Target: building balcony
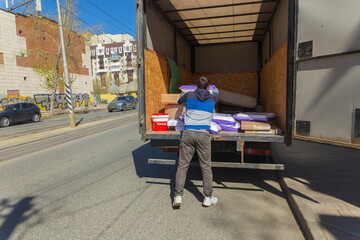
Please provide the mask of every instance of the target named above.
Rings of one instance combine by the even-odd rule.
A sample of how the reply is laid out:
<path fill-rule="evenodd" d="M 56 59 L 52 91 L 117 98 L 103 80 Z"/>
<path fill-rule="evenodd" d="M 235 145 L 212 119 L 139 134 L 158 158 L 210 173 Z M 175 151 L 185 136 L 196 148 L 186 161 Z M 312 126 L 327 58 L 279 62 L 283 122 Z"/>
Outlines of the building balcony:
<path fill-rule="evenodd" d="M 120 55 L 118 54 L 111 54 L 109 57 L 109 59 L 114 61 L 115 60 L 120 60 Z"/>

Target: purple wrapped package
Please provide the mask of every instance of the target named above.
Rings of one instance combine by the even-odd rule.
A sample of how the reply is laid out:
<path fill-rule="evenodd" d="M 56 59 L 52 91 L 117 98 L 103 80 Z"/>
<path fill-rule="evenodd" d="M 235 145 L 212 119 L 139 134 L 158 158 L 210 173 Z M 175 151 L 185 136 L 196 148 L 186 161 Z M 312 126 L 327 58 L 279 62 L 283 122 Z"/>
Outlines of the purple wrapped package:
<path fill-rule="evenodd" d="M 210 131 L 208 131 L 212 134 L 217 134 L 220 130 L 221 132 L 221 127 L 216 123 L 215 122 L 211 122 L 211 124 Z"/>
<path fill-rule="evenodd" d="M 184 85 L 179 88 L 182 92 L 183 93 L 191 92 L 196 90 L 197 88 L 197 86 L 195 85 Z M 211 94 L 213 94 L 213 90 L 217 88 L 214 85 L 210 85 L 208 90 L 209 90 Z"/>
<path fill-rule="evenodd" d="M 255 112 L 247 112 L 243 113 L 240 113 L 233 115 L 234 119 L 238 120 L 239 121 L 249 121 L 262 122 L 266 122 L 276 120 L 277 116 L 275 113 L 271 113 Z"/>
<path fill-rule="evenodd" d="M 197 87 L 196 85 L 183 85 L 178 89 L 188 91 L 194 91 L 198 88 Z M 209 90 L 213 90 L 217 88 L 213 85 L 210 85 L 209 88 Z"/>
<path fill-rule="evenodd" d="M 221 127 L 221 130 L 226 131 L 231 131 L 238 132 L 241 126 L 240 127 L 240 123 L 236 122 L 236 124 L 234 125 L 220 124 L 222 123 L 217 124 Z"/>
<path fill-rule="evenodd" d="M 215 113 L 214 113 L 211 121 L 219 124 L 234 125 L 237 123 L 235 119 L 229 114 Z"/>
<path fill-rule="evenodd" d="M 184 114 L 183 114 L 179 116 L 179 121 L 184 122 Z"/>

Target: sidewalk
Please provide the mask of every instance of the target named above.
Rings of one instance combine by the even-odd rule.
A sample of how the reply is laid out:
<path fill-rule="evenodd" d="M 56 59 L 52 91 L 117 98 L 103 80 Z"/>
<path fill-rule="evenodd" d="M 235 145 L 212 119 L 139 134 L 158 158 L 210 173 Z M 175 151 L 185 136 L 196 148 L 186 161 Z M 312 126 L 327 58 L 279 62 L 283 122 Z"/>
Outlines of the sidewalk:
<path fill-rule="evenodd" d="M 299 221 L 299 224 L 303 226 L 305 234 L 308 239 L 325 240 L 351 240 L 360 239 L 360 150 L 351 149 L 316 143 L 297 140 L 293 140 L 292 147 L 287 147 L 283 144 L 273 144 L 272 149 L 273 157 L 276 163 L 285 163 L 285 169 L 281 174 L 283 178 L 282 184 L 286 193 L 290 196 L 290 204 Z"/>
<path fill-rule="evenodd" d="M 104 110 L 107 109 L 107 104 L 93 104 L 95 105 L 91 105 L 88 107 L 76 107 L 74 110 L 75 113 L 84 113 L 88 112 Z M 68 113 L 68 110 L 66 109 L 55 109 L 53 117 L 54 116 L 66 114 Z M 42 111 L 42 113 L 41 111 L 42 117 L 48 118 L 46 117 L 52 117 L 49 112 L 50 111 Z"/>

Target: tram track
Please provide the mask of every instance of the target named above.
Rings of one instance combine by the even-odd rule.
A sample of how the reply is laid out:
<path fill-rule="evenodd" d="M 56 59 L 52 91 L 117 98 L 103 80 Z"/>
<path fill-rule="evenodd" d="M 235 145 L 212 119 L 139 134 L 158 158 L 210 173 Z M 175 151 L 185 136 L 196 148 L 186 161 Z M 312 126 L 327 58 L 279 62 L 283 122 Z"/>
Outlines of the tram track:
<path fill-rule="evenodd" d="M 123 116 L 115 118 L 105 122 L 102 121 L 97 124 L 93 124 L 89 126 L 85 126 L 81 128 L 75 129 L 69 129 L 66 131 L 55 134 L 50 135 L 17 144 L 10 145 L 0 148 L 0 162 L 8 160 L 25 155 L 46 149 L 66 143 L 72 141 L 92 135 L 113 129 L 113 128 L 122 127 L 137 121 L 137 114 L 130 116 Z"/>

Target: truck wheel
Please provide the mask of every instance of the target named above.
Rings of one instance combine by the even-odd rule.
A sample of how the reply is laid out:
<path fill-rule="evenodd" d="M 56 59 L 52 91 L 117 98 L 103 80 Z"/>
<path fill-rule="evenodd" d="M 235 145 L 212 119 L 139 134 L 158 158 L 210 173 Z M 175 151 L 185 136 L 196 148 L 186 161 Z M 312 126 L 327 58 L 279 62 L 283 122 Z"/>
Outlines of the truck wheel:
<path fill-rule="evenodd" d="M 2 117 L 0 120 L 0 127 L 6 127 L 10 125 L 10 119 L 7 117 Z"/>
<path fill-rule="evenodd" d="M 108 109 L 108 112 L 113 112 L 113 110 Z"/>
<path fill-rule="evenodd" d="M 38 113 L 34 113 L 32 116 L 32 121 L 35 122 L 39 122 L 40 120 L 40 115 Z"/>

